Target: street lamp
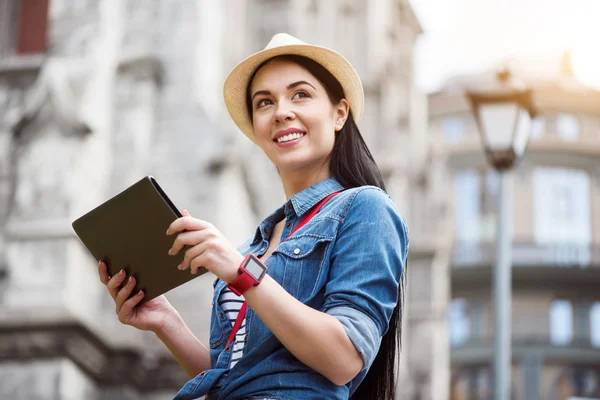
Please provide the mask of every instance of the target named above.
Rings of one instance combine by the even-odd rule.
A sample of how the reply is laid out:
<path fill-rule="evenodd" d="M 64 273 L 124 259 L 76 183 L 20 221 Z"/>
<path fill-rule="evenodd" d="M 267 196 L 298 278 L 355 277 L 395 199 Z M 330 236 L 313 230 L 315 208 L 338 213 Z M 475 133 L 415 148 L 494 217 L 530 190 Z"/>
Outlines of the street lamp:
<path fill-rule="evenodd" d="M 531 90 L 520 90 L 508 85 L 510 74 L 507 70 L 496 75 L 502 85 L 500 91 L 480 92 L 467 92 L 474 116 L 477 123 L 488 162 L 500 174 L 497 207 L 496 246 L 496 263 L 494 273 L 494 297 L 495 319 L 494 352 L 494 400 L 508 400 L 510 396 L 511 344 L 511 279 L 512 208 L 513 204 L 512 191 L 512 167 L 523 155 L 528 143 L 533 119 L 536 113 L 533 104 Z"/>

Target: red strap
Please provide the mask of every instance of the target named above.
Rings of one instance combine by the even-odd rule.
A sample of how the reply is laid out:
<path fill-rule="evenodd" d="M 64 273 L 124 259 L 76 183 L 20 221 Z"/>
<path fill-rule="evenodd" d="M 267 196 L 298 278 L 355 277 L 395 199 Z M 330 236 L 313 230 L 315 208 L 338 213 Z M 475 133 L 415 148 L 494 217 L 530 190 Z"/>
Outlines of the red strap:
<path fill-rule="evenodd" d="M 241 307 L 233 327 L 230 335 L 227 342 L 226 346 L 228 346 L 234 341 L 235 337 L 241 326 L 246 314 L 247 308 L 247 303 L 248 302 L 244 301 Z"/>
<path fill-rule="evenodd" d="M 336 195 L 341 192 L 334 192 L 327 196 L 314 206 L 301 220 L 295 228 L 291 231 L 286 240 L 290 238 L 296 231 L 308 223 L 313 216 L 318 213 L 327 201 Z M 247 309 L 247 303 L 245 300 L 241 307 L 227 342 L 226 346 L 229 346 L 234 340 L 238 332 L 245 317 Z"/>

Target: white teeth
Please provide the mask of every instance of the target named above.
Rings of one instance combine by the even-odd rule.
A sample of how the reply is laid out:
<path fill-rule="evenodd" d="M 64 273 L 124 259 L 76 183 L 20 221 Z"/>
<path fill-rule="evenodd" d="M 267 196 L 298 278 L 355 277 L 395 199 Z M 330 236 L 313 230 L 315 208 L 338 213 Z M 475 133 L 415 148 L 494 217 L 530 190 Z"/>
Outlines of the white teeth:
<path fill-rule="evenodd" d="M 293 133 L 281 137 L 276 140 L 278 141 L 276 142 L 281 143 L 297 139 L 305 135 L 304 133 Z"/>

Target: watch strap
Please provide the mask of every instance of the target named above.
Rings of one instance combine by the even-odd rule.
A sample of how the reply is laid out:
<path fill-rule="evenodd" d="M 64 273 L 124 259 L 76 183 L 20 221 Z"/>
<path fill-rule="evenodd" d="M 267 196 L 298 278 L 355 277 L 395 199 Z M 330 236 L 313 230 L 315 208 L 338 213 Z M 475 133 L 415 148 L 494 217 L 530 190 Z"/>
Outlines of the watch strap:
<path fill-rule="evenodd" d="M 232 282 L 227 285 L 230 290 L 238 296 L 240 296 L 249 289 L 255 285 L 255 280 L 244 270 L 240 270 L 240 275 Z"/>
<path fill-rule="evenodd" d="M 239 273 L 238 277 L 232 282 L 227 285 L 230 290 L 238 296 L 240 296 L 249 289 L 254 286 L 257 286 L 260 282 L 260 280 L 255 279 L 251 274 L 246 271 L 245 267 L 250 259 L 253 258 L 259 262 L 260 262 L 256 257 L 251 254 L 248 254 L 243 261 L 240 266 L 238 271 Z"/>

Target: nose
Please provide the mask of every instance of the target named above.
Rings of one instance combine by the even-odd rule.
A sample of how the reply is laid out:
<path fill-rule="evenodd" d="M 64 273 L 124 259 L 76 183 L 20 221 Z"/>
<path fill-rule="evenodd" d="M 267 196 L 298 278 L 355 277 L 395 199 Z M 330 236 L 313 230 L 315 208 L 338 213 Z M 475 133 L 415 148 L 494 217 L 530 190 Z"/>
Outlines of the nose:
<path fill-rule="evenodd" d="M 273 122 L 276 123 L 280 123 L 284 121 L 290 121 L 294 119 L 295 115 L 289 105 L 285 104 L 279 103 L 273 115 Z"/>

